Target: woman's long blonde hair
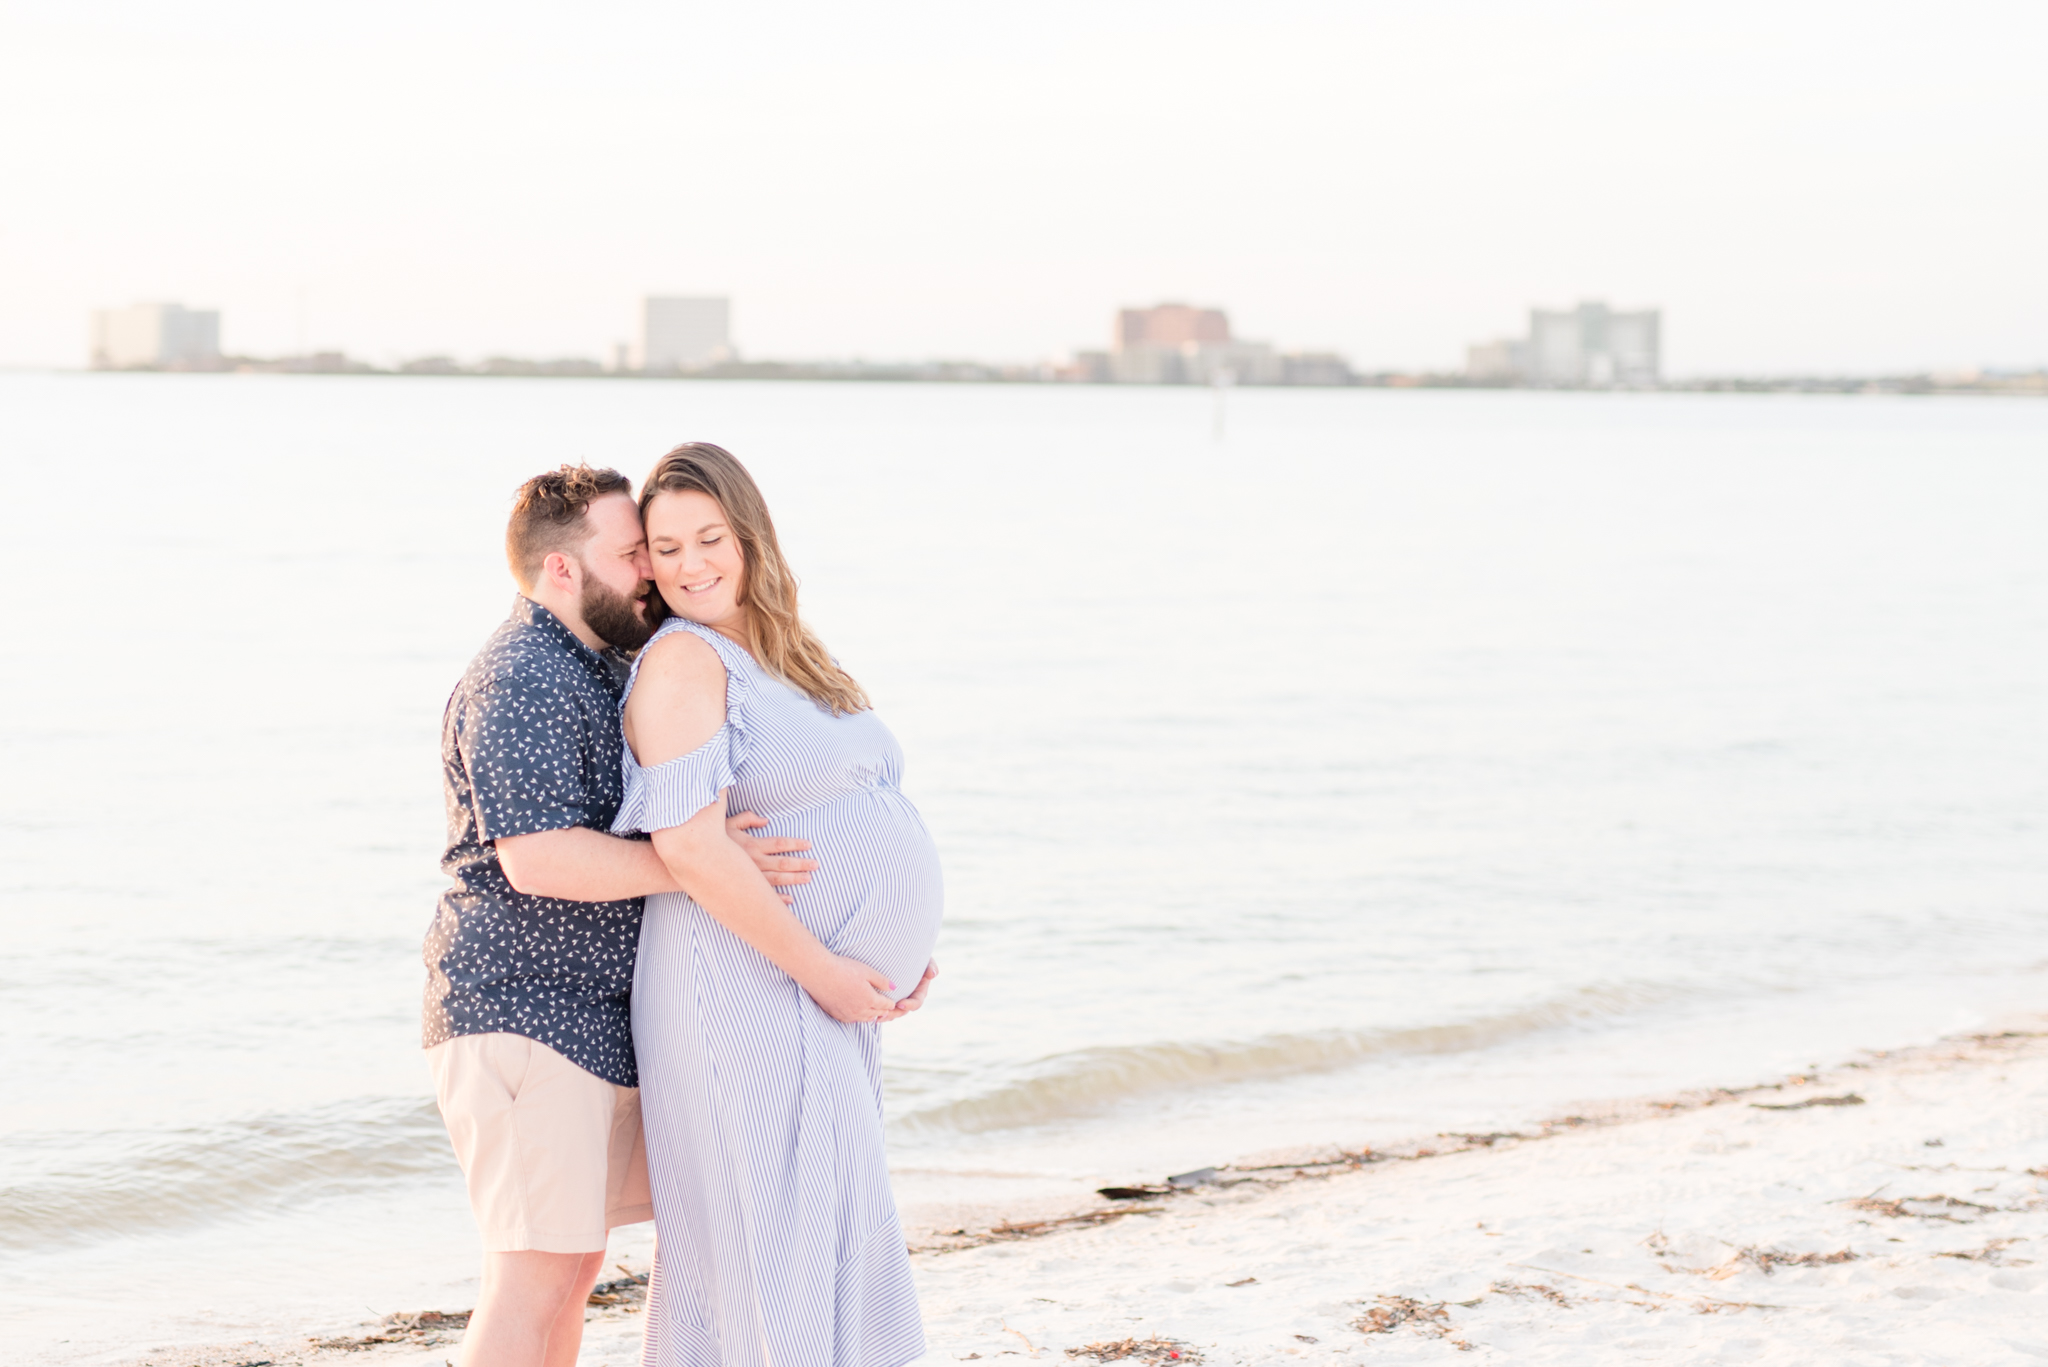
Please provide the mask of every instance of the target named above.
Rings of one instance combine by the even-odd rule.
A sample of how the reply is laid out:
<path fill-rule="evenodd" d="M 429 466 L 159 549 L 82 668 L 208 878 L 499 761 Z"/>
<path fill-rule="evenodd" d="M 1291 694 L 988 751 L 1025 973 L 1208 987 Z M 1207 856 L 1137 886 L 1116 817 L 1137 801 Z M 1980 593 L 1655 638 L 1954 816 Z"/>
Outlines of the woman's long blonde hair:
<path fill-rule="evenodd" d="M 740 544 L 745 572 L 736 602 L 747 609 L 752 653 L 762 666 L 837 715 L 866 711 L 872 705 L 861 686 L 832 659 L 820 639 L 802 623 L 798 610 L 798 582 L 782 554 L 767 504 L 748 471 L 731 453 L 711 443 L 692 442 L 678 446 L 663 456 L 645 480 L 638 502 L 643 519 L 652 500 L 661 493 L 697 490 L 716 500 Z"/>

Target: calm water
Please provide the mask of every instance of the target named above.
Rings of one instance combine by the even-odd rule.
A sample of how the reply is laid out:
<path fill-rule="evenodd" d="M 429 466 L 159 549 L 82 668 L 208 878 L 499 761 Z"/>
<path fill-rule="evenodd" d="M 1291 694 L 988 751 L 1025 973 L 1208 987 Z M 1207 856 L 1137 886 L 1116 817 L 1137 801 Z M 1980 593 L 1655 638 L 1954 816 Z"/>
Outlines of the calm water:
<path fill-rule="evenodd" d="M 949 909 L 933 1006 L 888 1035 L 898 1188 L 913 1221 L 1023 1212 L 1121 1181 L 1278 1148 L 1368 1142 L 1547 1113 L 1575 1100 L 1753 1077 L 1968 1026 L 2048 998 L 2048 404 L 2012 401 L 1318 391 L 1232 393 L 1223 435 L 1207 393 L 1080 388 L 0 375 L 0 458 L 14 494 L 0 702 L 0 918 L 0 1097 L 0 1356 L 62 1361 L 467 1300 L 475 1242 L 417 1049 L 418 943 L 440 885 L 437 725 L 448 689 L 511 598 L 499 548 L 509 489 L 539 467 L 584 458 L 638 475 L 678 439 L 719 440 L 755 468 L 804 582 L 806 610 L 905 743 L 907 783 L 946 855 Z"/>

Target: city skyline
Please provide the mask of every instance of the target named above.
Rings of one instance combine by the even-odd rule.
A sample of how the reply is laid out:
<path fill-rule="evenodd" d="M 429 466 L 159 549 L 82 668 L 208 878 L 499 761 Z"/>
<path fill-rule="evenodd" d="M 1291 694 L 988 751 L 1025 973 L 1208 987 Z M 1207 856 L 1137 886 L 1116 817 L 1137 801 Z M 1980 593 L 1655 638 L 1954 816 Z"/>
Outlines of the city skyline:
<path fill-rule="evenodd" d="M 1259 12 L 1202 4 L 966 11 L 904 3 L 855 14 L 799 1 L 784 15 L 629 7 L 576 14 L 364 3 L 344 25 L 317 12 L 204 0 L 173 12 L 129 4 L 92 12 L 32 3 L 0 13 L 0 109 L 20 135 L 0 152 L 11 208 L 0 228 L 0 364 L 77 364 L 88 310 L 164 298 L 223 310 L 223 348 L 252 355 L 333 349 L 380 359 L 437 354 L 607 354 L 635 328 L 624 306 L 644 293 L 720 293 L 748 301 L 733 338 L 743 354 L 1044 359 L 1095 333 L 1102 300 L 1228 299 L 1239 332 L 1347 355 L 1358 368 L 1457 370 L 1472 339 L 1514 332 L 1528 300 L 1654 300 L 1673 321 L 1665 374 L 1858 373 L 2048 362 L 2048 278 L 2034 245 L 2048 232 L 2048 183 L 2021 172 L 2048 117 L 2048 86 L 2031 71 L 2048 13 L 2021 3 L 1652 9 L 1580 0 L 1522 8 L 1468 0 L 1428 8 L 1288 2 Z M 1167 111 L 1186 135 L 1132 139 Z M 690 52 L 689 99 L 680 101 L 673 65 Z"/>
<path fill-rule="evenodd" d="M 524 357 L 495 354 L 467 363 L 441 353 L 377 365 L 336 350 L 267 357 L 225 354 L 218 347 L 221 313 L 167 302 L 93 311 L 90 368 L 95 370 L 228 371 L 334 375 L 963 382 L 1316 387 L 1776 390 L 1808 392 L 2048 394 L 2048 368 L 1979 368 L 1866 375 L 1702 376 L 1668 383 L 1661 372 L 1662 317 L 1660 309 L 1614 310 L 1602 301 L 1582 301 L 1573 309 L 1530 308 L 1527 336 L 1472 344 L 1462 370 L 1359 372 L 1340 352 L 1279 350 L 1272 343 L 1235 336 L 1226 309 L 1171 301 L 1118 308 L 1111 319 L 1108 350 L 1074 348 L 1065 360 L 1017 364 L 958 358 L 889 362 L 836 359 L 742 358 L 731 342 L 732 299 L 722 296 L 646 296 L 641 299 L 639 341 L 613 344 L 608 362 L 587 356 Z"/>
<path fill-rule="evenodd" d="M 491 361 L 538 360 L 559 367 L 550 373 L 640 372 L 649 368 L 650 305 L 713 306 L 718 316 L 668 322 L 665 331 L 714 338 L 704 345 L 677 343 L 685 349 L 656 361 L 653 372 L 692 371 L 707 364 L 738 359 L 742 351 L 732 331 L 728 296 L 642 296 L 633 308 L 634 322 L 601 346 L 543 345 L 530 351 L 500 343 L 420 352 L 388 347 L 311 346 L 271 351 L 270 358 L 346 358 L 363 363 L 352 368 L 435 373 L 484 369 Z M 154 359 L 104 360 L 109 334 L 188 338 L 199 327 L 205 340 L 165 342 L 171 348 L 199 346 L 210 356 L 251 357 L 257 352 L 223 340 L 223 309 L 137 301 L 125 307 L 92 307 L 84 333 L 88 369 L 206 369 L 205 356 L 166 352 Z M 1528 335 L 1463 343 L 1454 358 L 1429 364 L 1387 364 L 1351 367 L 1360 373 L 1460 376 L 1482 382 L 1511 381 L 1606 387 L 1611 381 L 1606 373 L 1576 374 L 1531 365 L 1530 357 L 1546 318 L 1556 345 L 1581 328 L 1580 313 L 1608 306 L 1592 300 L 1569 310 L 1518 309 Z M 1664 380 L 1711 380 L 1743 376 L 1787 379 L 1920 374 L 2031 373 L 2048 370 L 2048 362 L 2017 361 L 1865 368 L 1821 367 L 1805 370 L 1759 367 L 1669 373 L 1661 364 L 1660 308 L 1633 314 L 1618 311 L 1612 316 L 1624 327 L 1648 326 L 1648 366 L 1621 383 L 1654 385 Z M 875 347 L 856 345 L 838 354 L 777 357 L 784 363 L 904 365 L 961 362 L 999 367 L 1084 367 L 1117 351 L 1117 338 L 1113 332 L 1110 351 L 1098 351 L 1086 343 L 1059 347 L 1033 356 L 893 355 Z M 1349 357 L 1335 348 L 1291 348 L 1288 357 L 1350 364 Z M 77 363 L 61 358 L 0 361 L 0 368 L 70 368 Z M 1239 355 L 1230 367 L 1239 377 L 1259 373 L 1259 361 Z M 1161 372 L 1121 374 L 1125 382 L 1175 382 Z M 1152 311 L 1127 307 L 1117 310 L 1118 326 L 1134 314 Z M 1222 317 L 1221 309 L 1189 310 Z"/>

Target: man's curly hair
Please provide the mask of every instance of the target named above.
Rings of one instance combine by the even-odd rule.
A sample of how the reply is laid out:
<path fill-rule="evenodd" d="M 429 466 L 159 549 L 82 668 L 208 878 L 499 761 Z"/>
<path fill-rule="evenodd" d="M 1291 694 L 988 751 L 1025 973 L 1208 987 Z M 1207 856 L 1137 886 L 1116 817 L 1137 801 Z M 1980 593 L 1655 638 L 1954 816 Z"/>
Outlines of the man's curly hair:
<path fill-rule="evenodd" d="M 506 551 L 512 574 L 522 589 L 531 590 L 540 577 L 546 557 L 553 553 L 577 554 L 592 534 L 586 516 L 595 500 L 613 493 L 631 494 L 631 481 L 614 469 L 564 464 L 557 470 L 538 475 L 524 482 L 516 492 L 506 535 Z"/>

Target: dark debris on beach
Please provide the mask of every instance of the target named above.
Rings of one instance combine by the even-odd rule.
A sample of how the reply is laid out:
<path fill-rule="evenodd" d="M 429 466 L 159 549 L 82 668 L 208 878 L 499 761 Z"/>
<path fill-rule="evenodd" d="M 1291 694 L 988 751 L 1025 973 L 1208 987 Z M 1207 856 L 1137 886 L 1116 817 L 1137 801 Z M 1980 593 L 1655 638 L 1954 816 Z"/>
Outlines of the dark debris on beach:
<path fill-rule="evenodd" d="M 600 1283 L 593 1287 L 586 1304 L 592 1307 L 638 1309 L 645 1301 L 650 1273 L 632 1273 L 622 1265 L 615 1265 L 625 1276 Z"/>

